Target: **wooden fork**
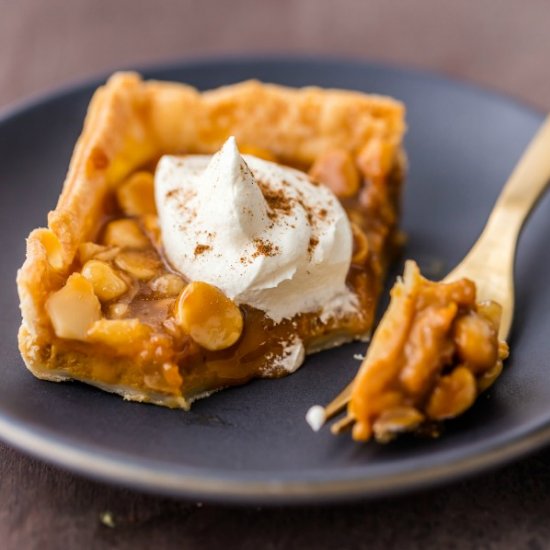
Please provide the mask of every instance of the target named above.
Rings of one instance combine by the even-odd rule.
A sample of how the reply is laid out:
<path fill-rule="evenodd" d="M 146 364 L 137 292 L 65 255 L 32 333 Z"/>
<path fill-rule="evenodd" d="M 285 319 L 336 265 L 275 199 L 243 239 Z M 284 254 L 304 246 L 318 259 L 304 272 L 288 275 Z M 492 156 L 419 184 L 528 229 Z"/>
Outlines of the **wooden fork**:
<path fill-rule="evenodd" d="M 475 282 L 477 287 L 477 296 L 479 301 L 491 300 L 502 304 L 502 315 L 499 336 L 500 340 L 506 340 L 511 327 L 514 310 L 514 260 L 519 236 L 526 220 L 550 183 L 550 114 L 527 148 L 505 185 L 479 238 L 465 257 L 442 281 L 447 282 L 462 278 L 468 278 Z M 308 412 L 307 418 L 313 429 L 319 429 L 324 423 L 344 409 L 349 402 L 353 386 L 353 380 L 334 400 L 324 407 L 314 406 Z M 338 433 L 349 426 L 350 420 L 347 416 L 332 426 L 332 433 Z"/>

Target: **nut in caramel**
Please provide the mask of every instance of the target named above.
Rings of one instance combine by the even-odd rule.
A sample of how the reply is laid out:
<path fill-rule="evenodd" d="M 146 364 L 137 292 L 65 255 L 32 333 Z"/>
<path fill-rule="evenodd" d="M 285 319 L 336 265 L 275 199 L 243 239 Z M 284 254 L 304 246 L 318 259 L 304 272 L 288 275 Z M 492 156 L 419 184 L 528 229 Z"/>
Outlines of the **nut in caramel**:
<path fill-rule="evenodd" d="M 85 277 L 78 273 L 74 273 L 67 280 L 63 287 L 50 295 L 46 303 L 46 308 L 56 336 L 61 338 L 87 341 L 89 328 L 101 317 L 101 307 L 98 298 L 94 292 L 93 286 Z"/>
<path fill-rule="evenodd" d="M 109 222 L 106 226 L 103 239 L 105 245 L 123 248 L 143 249 L 149 247 L 149 241 L 135 220 L 131 219 L 119 219 Z"/>
<path fill-rule="evenodd" d="M 342 149 L 334 149 L 326 152 L 318 157 L 309 172 L 310 176 L 316 180 L 326 185 L 333 191 L 336 196 L 343 198 L 347 198 L 352 197 L 357 194 L 360 186 L 360 179 L 359 172 L 350 153 Z"/>
<path fill-rule="evenodd" d="M 102 261 L 91 259 L 82 268 L 81 273 L 92 285 L 96 296 L 102 301 L 109 301 L 119 297 L 127 291 L 128 287 L 124 280 L 116 273 L 110 265 Z"/>
<path fill-rule="evenodd" d="M 156 210 L 154 196 L 154 181 L 153 176 L 150 172 L 140 171 L 131 175 L 117 190 L 117 199 L 120 207 L 126 216 L 138 216 L 150 214 L 156 214 Z"/>
<path fill-rule="evenodd" d="M 220 350 L 225 349 L 235 344 L 241 335 L 243 327 L 243 319 L 240 309 L 216 287 L 203 282 L 191 282 L 183 291 L 177 301 L 175 308 L 175 317 L 182 328 L 196 343 L 209 350 Z"/>

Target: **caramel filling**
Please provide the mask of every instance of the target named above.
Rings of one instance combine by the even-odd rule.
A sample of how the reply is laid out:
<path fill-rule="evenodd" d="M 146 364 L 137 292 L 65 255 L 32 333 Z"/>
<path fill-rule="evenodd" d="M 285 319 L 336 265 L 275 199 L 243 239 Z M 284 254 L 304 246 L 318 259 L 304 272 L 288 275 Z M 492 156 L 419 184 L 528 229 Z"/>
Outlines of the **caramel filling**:
<path fill-rule="evenodd" d="M 374 336 L 366 357 L 355 380 L 348 413 L 355 422 L 353 429 L 353 439 L 365 441 L 374 436 L 378 441 L 386 442 L 401 432 L 412 431 L 459 415 L 472 405 L 479 393 L 491 385 L 501 372 L 503 359 L 508 356 L 508 346 L 498 339 L 501 309 L 495 302 L 476 303 L 476 285 L 466 278 L 446 284 L 429 281 L 421 277 L 416 264 L 408 261 L 403 281 L 398 282 L 392 290 L 392 301 Z"/>

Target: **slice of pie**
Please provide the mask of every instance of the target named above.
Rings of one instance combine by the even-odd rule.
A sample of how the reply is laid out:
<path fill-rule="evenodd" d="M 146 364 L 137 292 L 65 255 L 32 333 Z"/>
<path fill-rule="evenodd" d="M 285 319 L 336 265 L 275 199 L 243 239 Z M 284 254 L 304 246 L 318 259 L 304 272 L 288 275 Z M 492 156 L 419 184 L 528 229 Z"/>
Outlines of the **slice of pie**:
<path fill-rule="evenodd" d="M 134 73 L 117 73 L 93 96 L 57 207 L 48 215 L 48 227 L 34 230 L 27 240 L 27 258 L 17 277 L 23 319 L 18 341 L 25 364 L 37 377 L 53 381 L 78 380 L 137 401 L 187 409 L 194 399 L 257 377 L 279 377 L 295 370 L 307 354 L 368 336 L 388 263 L 401 239 L 398 228 L 399 204 L 406 165 L 401 143 L 405 127 L 403 106 L 393 99 L 348 91 L 313 88 L 295 89 L 249 81 L 202 93 L 183 84 L 142 80 Z"/>

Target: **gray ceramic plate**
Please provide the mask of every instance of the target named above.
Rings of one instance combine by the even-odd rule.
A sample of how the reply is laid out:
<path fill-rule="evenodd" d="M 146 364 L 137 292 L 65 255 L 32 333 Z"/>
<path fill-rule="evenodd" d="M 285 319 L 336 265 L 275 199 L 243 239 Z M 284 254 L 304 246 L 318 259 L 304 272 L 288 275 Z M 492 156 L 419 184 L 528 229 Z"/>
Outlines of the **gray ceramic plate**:
<path fill-rule="evenodd" d="M 513 353 L 498 384 L 462 418 L 449 424 L 444 437 L 434 441 L 407 439 L 383 447 L 372 444 L 357 446 L 346 437 L 334 438 L 326 431 L 314 435 L 303 421 L 309 405 L 327 401 L 350 380 L 359 363 L 352 356 L 363 350 L 361 345 L 351 345 L 310 357 L 299 372 L 281 381 L 259 381 L 223 392 L 196 404 L 190 413 L 124 402 L 119 398 L 76 383 L 56 384 L 35 380 L 26 370 L 15 345 L 19 318 L 14 278 L 24 256 L 24 238 L 32 228 L 45 223 L 46 212 L 54 206 L 95 83 L 60 92 L 7 113 L 0 120 L 0 279 L 2 283 L 0 298 L 0 438 L 26 452 L 85 475 L 152 491 L 214 500 L 262 503 L 332 500 L 392 493 L 451 480 L 509 461 L 550 441 L 550 289 L 547 282 L 550 271 L 550 195 L 540 204 L 523 235 L 517 263 L 517 315 L 511 343 Z M 417 259 L 426 270 L 447 270 L 463 256 L 478 234 L 500 188 L 542 119 L 540 114 L 507 98 L 434 76 L 356 62 L 284 59 L 238 59 L 184 64 L 145 71 L 148 77 L 184 81 L 204 89 L 252 77 L 297 86 L 313 84 L 391 94 L 407 103 L 410 130 L 406 142 L 410 160 L 410 175 L 406 194 L 404 226 L 410 237 L 406 254 Z"/>

